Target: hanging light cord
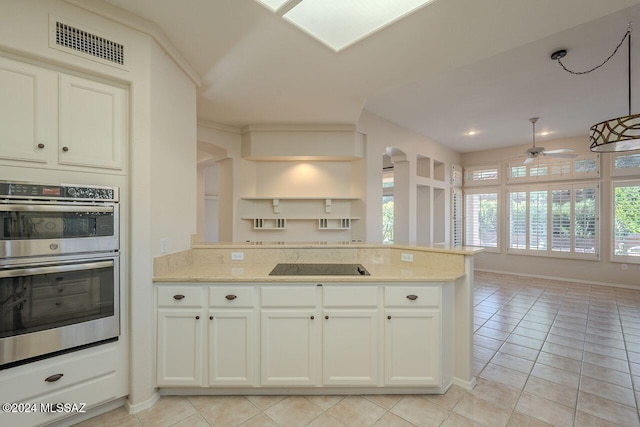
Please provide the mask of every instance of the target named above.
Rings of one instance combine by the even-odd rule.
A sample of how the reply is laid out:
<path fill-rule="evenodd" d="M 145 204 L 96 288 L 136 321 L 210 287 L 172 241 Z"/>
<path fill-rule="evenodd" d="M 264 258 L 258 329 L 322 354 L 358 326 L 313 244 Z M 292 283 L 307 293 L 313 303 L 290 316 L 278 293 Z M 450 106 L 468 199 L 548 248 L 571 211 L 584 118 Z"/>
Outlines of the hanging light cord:
<path fill-rule="evenodd" d="M 556 59 L 564 70 L 574 75 L 582 75 L 590 73 L 598 69 L 607 63 L 617 52 L 628 37 L 628 107 L 629 115 L 631 115 L 631 42 L 632 22 L 629 22 L 627 30 L 622 39 L 613 52 L 600 64 L 589 70 L 579 72 L 570 70 L 563 64 L 561 59 L 566 55 L 566 50 L 561 51 L 554 53 L 554 55 L 562 53 L 556 57 L 552 56 L 552 59 Z"/>
<path fill-rule="evenodd" d="M 632 24 L 630 23 L 627 31 L 624 35 L 622 39 L 615 49 L 611 55 L 600 64 L 587 71 L 574 71 L 567 68 L 562 62 L 561 58 L 556 59 L 564 70 L 572 74 L 577 75 L 581 75 L 590 73 L 598 69 L 607 63 L 617 52 L 624 42 L 627 37 L 629 37 L 629 42 L 632 29 Z"/>

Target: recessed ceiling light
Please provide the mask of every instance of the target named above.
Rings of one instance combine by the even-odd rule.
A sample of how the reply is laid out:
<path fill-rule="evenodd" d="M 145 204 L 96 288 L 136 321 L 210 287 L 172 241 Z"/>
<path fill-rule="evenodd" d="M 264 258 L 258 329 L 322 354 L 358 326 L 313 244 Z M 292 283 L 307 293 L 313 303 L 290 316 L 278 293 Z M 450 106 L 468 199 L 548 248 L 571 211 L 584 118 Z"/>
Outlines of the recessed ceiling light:
<path fill-rule="evenodd" d="M 435 0 L 301 0 L 255 0 L 262 4 L 337 52 L 378 31 L 412 13 Z"/>
<path fill-rule="evenodd" d="M 477 134 L 478 134 L 478 132 L 474 130 L 470 130 L 472 131 L 469 131 L 465 134 L 469 136 L 473 136 Z"/>
<path fill-rule="evenodd" d="M 546 131 L 544 131 L 538 134 L 541 136 L 546 136 L 550 134 L 552 132 Z"/>

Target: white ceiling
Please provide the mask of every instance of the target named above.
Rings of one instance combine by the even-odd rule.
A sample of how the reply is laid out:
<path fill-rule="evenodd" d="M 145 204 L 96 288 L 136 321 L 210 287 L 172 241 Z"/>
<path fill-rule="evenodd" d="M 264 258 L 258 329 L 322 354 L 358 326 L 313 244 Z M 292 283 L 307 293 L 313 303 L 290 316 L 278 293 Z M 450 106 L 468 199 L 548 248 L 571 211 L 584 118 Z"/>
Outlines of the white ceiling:
<path fill-rule="evenodd" d="M 604 60 L 620 41 L 630 20 L 637 22 L 633 45 L 633 69 L 640 70 L 640 0 L 439 0 L 337 54 L 252 0 L 106 0 L 112 4 L 157 24 L 203 79 L 198 92 L 198 118 L 238 127 L 253 124 L 355 124 L 364 108 L 460 152 L 467 152 L 526 143 L 532 138 L 529 117 L 540 116 L 537 128 L 553 132 L 539 140 L 586 135 L 591 124 L 627 113 L 626 46 L 603 68 L 586 76 L 571 76 L 548 58 L 553 51 L 564 47 L 570 52 L 563 62 L 572 69 L 587 69 Z M 640 90 L 635 90 L 633 106 L 640 106 Z M 633 75 L 634 87 L 640 88 L 640 71 Z M 472 128 L 480 133 L 472 137 L 464 135 Z"/>

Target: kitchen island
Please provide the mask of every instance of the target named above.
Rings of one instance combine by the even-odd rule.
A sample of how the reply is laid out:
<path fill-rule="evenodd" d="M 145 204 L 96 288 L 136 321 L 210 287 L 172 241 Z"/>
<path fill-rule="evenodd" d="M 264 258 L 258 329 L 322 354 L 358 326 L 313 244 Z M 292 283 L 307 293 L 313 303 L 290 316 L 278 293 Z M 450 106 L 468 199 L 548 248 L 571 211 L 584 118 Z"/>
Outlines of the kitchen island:
<path fill-rule="evenodd" d="M 156 383 L 162 394 L 303 394 L 444 393 L 453 383 L 470 390 L 475 384 L 472 370 L 473 258 L 479 249 L 348 243 L 247 244 L 194 244 L 191 250 L 159 257 L 153 261 L 157 303 L 157 344 Z M 269 275 L 279 263 L 301 264 L 358 264 L 370 275 Z"/>

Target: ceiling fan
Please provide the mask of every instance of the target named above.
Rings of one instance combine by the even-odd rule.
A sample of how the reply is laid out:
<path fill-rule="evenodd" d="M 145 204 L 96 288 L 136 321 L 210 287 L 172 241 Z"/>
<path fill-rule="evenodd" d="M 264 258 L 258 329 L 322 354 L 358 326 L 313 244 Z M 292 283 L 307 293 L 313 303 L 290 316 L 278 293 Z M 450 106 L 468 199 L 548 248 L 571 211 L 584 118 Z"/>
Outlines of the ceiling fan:
<path fill-rule="evenodd" d="M 524 152 L 527 156 L 523 163 L 525 165 L 530 163 L 540 156 L 545 156 L 559 158 L 573 158 L 577 156 L 573 154 L 568 154 L 575 150 L 569 149 L 563 149 L 547 150 L 543 147 L 536 147 L 535 136 L 535 124 L 538 120 L 538 117 L 534 117 L 529 119 L 533 126 L 533 145 Z"/>

